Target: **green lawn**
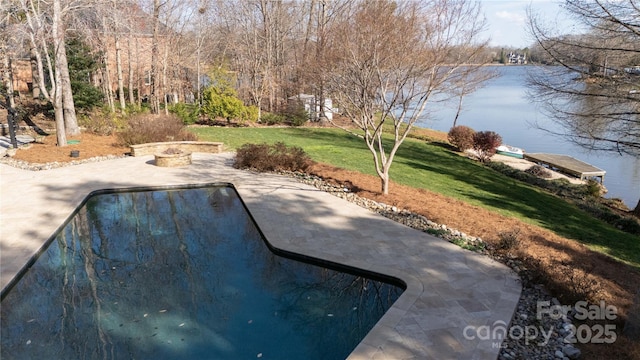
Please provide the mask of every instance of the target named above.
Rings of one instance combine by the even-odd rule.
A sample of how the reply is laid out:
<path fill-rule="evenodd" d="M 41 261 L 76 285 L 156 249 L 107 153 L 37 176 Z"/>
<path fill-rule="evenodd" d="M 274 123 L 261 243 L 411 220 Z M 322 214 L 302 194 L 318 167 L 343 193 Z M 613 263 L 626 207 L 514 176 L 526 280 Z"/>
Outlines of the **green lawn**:
<path fill-rule="evenodd" d="M 470 203 L 550 230 L 565 237 L 577 240 L 593 249 L 640 268 L 640 238 L 618 230 L 594 218 L 565 201 L 538 189 L 503 175 L 476 162 L 460 156 L 440 146 L 408 138 L 398 151 L 391 169 L 391 181 L 417 188 L 422 188 Z M 240 128 L 201 127 L 190 129 L 204 141 L 223 141 L 226 148 L 235 149 L 246 143 L 271 143 L 280 142 L 301 147 L 310 155 L 313 160 L 368 174 L 375 175 L 372 157 L 363 140 L 338 129 L 316 128 Z"/>

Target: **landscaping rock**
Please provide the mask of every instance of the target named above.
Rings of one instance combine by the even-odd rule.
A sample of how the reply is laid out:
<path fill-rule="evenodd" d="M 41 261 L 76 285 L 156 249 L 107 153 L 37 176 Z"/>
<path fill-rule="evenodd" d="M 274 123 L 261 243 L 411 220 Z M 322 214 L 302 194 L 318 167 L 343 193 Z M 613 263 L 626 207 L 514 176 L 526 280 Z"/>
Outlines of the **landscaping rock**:
<path fill-rule="evenodd" d="M 581 354 L 581 351 L 578 349 L 570 345 L 566 345 L 568 346 L 563 347 L 562 351 L 568 358 L 573 360 L 579 358 Z"/>

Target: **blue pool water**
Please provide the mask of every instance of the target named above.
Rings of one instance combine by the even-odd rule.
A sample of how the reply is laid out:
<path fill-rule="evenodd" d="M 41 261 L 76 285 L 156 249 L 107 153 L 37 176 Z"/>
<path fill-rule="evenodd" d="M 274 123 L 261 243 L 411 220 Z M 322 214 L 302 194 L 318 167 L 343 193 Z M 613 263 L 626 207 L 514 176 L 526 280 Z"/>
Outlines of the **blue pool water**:
<path fill-rule="evenodd" d="M 0 358 L 5 359 L 324 359 L 344 359 L 400 295 L 404 289 L 388 279 L 370 274 L 358 274 L 351 269 L 335 270 L 325 266 L 294 260 L 291 254 L 275 254 L 265 241 L 233 187 L 214 186 L 197 188 L 106 193 L 91 196 L 28 268 L 2 292 Z"/>

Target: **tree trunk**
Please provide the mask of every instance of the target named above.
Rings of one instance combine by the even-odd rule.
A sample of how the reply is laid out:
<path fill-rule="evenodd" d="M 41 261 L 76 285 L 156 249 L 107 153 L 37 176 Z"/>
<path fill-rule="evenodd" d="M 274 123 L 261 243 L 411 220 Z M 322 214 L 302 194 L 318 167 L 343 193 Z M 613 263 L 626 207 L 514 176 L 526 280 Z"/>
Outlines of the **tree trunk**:
<path fill-rule="evenodd" d="M 50 58 L 48 55 L 48 50 L 44 38 L 36 38 L 37 31 L 41 26 L 40 21 L 32 2 L 30 2 L 30 7 L 23 3 L 23 10 L 29 29 L 29 37 L 32 55 L 35 56 L 37 69 L 37 76 L 39 92 L 44 98 L 53 103 L 53 101 L 44 81 L 44 64 L 41 51 L 40 52 L 38 43 L 42 43 L 42 50 L 47 56 L 47 64 L 51 82 L 54 83 L 54 78 Z M 52 92 L 55 85 L 52 83 Z"/>
<path fill-rule="evenodd" d="M 163 54 L 162 80 L 162 89 L 161 93 L 163 97 L 164 111 L 167 116 L 168 114 L 168 102 L 167 95 L 168 91 L 167 80 L 168 58 L 169 48 L 169 44 L 165 44 L 165 48 Z"/>
<path fill-rule="evenodd" d="M 53 43 L 55 51 L 56 92 L 56 102 L 58 102 L 57 96 L 61 97 L 60 101 L 63 113 L 63 118 L 66 134 L 71 135 L 76 135 L 80 133 L 77 121 L 71 86 L 66 52 L 64 23 L 62 17 L 61 0 L 53 0 L 53 21 L 52 25 Z"/>
<path fill-rule="evenodd" d="M 57 146 L 63 147 L 67 145 L 63 106 L 62 93 L 60 86 L 56 85 L 54 92 L 53 101 L 54 113 L 55 117 L 56 131 Z M 55 81 L 58 85 L 61 81 L 61 75 L 59 71 L 55 71 Z"/>
<path fill-rule="evenodd" d="M 132 53 L 131 34 L 129 34 L 127 45 L 128 49 L 128 89 L 129 103 L 133 105 L 135 103 L 134 90 L 134 72 L 132 64 Z"/>
<path fill-rule="evenodd" d="M 152 61 L 150 78 L 151 76 L 151 93 L 150 100 L 152 113 L 157 114 L 159 113 L 159 91 L 158 70 L 159 44 L 159 23 L 160 9 L 161 5 L 159 0 L 154 0 L 153 15 L 153 33 L 151 55 Z"/>
<path fill-rule="evenodd" d="M 56 59 L 57 69 L 60 73 L 61 77 L 61 83 L 63 107 L 65 128 L 68 135 L 76 135 L 80 134 L 80 129 L 78 125 L 72 91 L 68 66 L 66 51 L 66 47 L 64 41 L 64 30 L 61 31 L 62 36 L 61 38 L 62 42 L 58 45 L 60 50 Z"/>
<path fill-rule="evenodd" d="M 325 99 L 324 82 L 325 84 L 324 70 L 321 65 L 319 73 L 319 77 L 317 78 L 319 91 L 315 101 L 320 105 L 313 108 L 314 113 L 318 108 L 318 114 L 312 117 L 312 121 L 322 121 L 326 120 L 325 111 Z M 325 6 L 325 2 L 321 0 L 320 5 L 318 31 L 318 39 L 316 59 L 322 62 L 324 57 L 325 29 L 326 17 Z"/>
<path fill-rule="evenodd" d="M 116 34 L 115 37 L 116 62 L 117 77 L 118 85 L 118 94 L 120 103 L 120 107 L 123 112 L 126 107 L 124 91 L 124 84 L 122 70 L 121 54 L 121 50 L 119 38 L 119 34 Z"/>
<path fill-rule="evenodd" d="M 40 83 L 39 74 L 43 73 L 39 67 L 39 63 L 37 57 L 37 48 L 36 50 L 33 45 L 30 48 L 30 61 L 32 76 L 32 99 L 38 99 L 41 93 L 40 90 Z"/>
<path fill-rule="evenodd" d="M 144 85 L 142 77 L 142 70 L 140 61 L 136 61 L 136 78 L 138 93 L 137 99 L 136 99 L 138 107 L 142 107 L 142 99 L 143 95 L 146 95 L 146 92 L 143 94 Z M 140 48 L 138 38 L 137 36 L 134 40 L 135 42 L 135 59 L 140 59 Z"/>
<path fill-rule="evenodd" d="M 381 176 L 381 191 L 383 195 L 388 195 L 389 193 L 389 178 L 388 174 L 384 174 L 386 175 Z"/>
<path fill-rule="evenodd" d="M 15 130 L 16 130 L 18 120 L 15 111 L 15 105 L 13 83 L 14 76 L 13 75 L 13 70 L 11 62 L 11 58 L 7 50 L 8 44 L 8 39 L 3 37 L 0 41 L 0 58 L 3 58 L 0 62 L 0 73 L 2 73 L 2 82 L 6 91 L 6 99 L 0 99 L 0 102 L 6 100 L 5 108 L 6 106 L 7 114 L 7 122 L 10 140 L 11 145 L 14 149 L 18 147 Z"/>
<path fill-rule="evenodd" d="M 111 112 L 115 112 L 115 107 L 113 95 L 113 92 L 111 88 L 111 77 L 109 67 L 109 61 L 108 52 L 105 52 L 104 57 L 104 84 L 105 84 L 104 88 L 109 107 Z"/>
<path fill-rule="evenodd" d="M 461 112 L 462 108 L 464 93 L 464 87 L 463 87 L 460 93 L 459 98 L 457 109 L 454 119 L 452 127 L 456 127 L 459 116 Z"/>
<path fill-rule="evenodd" d="M 61 71 L 58 70 L 59 62 L 56 58 L 55 65 L 56 63 L 54 95 L 52 103 L 54 108 L 56 128 L 57 146 L 67 146 L 64 117 L 62 93 L 62 86 L 60 85 L 62 81 Z M 56 55 L 61 51 L 59 45 L 62 41 L 61 40 L 62 35 L 58 34 L 61 29 L 61 7 L 60 0 L 54 0 L 53 3 L 52 29 L 52 33 Z"/>
<path fill-rule="evenodd" d="M 0 48 L 0 56 L 2 60 L 0 63 L 4 69 L 3 74 L 3 79 L 4 84 L 7 94 L 7 105 L 11 109 L 15 109 L 14 91 L 13 84 L 13 71 L 11 59 L 4 43 Z M 0 99 L 1 100 L 5 99 Z"/>

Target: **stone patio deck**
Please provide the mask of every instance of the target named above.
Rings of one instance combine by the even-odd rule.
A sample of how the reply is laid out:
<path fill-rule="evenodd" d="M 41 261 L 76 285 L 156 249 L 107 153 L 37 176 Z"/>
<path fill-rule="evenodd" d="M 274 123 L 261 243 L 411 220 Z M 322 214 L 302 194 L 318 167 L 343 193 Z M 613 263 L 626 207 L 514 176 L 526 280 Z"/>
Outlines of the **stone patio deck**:
<path fill-rule="evenodd" d="M 226 182 L 234 184 L 268 241 L 275 247 L 400 278 L 408 284 L 406 291 L 351 354 L 349 359 L 497 359 L 500 341 L 469 339 L 474 327 L 509 323 L 519 298 L 521 289 L 517 276 L 506 267 L 484 256 L 464 250 L 443 240 L 401 225 L 353 204 L 286 177 L 238 170 L 231 167 L 234 155 L 193 153 L 193 165 L 180 168 L 162 168 L 154 166 L 152 156 L 134 157 L 84 164 L 37 172 L 27 171 L 0 164 L 0 284 L 4 287 L 91 191 L 100 189 Z"/>

